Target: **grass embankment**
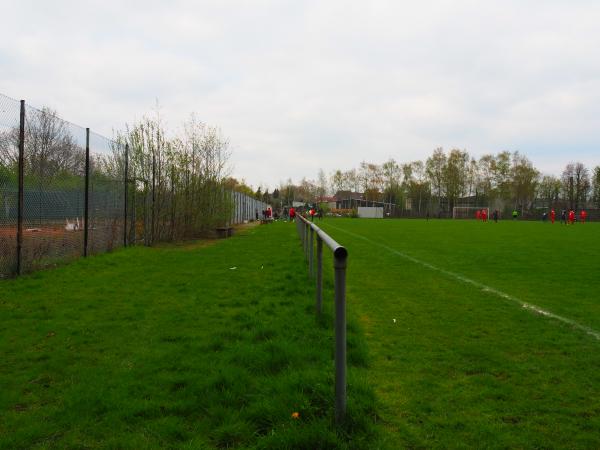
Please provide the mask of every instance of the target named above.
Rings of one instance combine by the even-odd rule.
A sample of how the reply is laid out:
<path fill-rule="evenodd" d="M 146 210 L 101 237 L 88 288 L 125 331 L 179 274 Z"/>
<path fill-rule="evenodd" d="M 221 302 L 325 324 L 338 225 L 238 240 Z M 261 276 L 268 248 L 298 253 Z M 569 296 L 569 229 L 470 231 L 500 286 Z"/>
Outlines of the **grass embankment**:
<path fill-rule="evenodd" d="M 448 272 L 465 277 L 574 321 L 600 332 L 600 245 L 598 224 L 578 224 L 572 227 L 531 222 L 482 223 L 473 221 L 369 220 L 340 220 L 319 224 L 349 248 L 348 313 L 360 319 L 366 332 L 371 358 L 369 377 L 382 403 L 381 416 L 387 427 L 386 442 L 392 448 L 600 448 L 600 341 L 580 329 L 526 309 L 518 302 L 460 280 Z M 446 271 L 441 272 L 402 257 L 395 250 Z"/>
<path fill-rule="evenodd" d="M 364 369 L 350 367 L 349 406 L 347 425 L 336 432 L 333 423 L 333 377 L 331 315 L 329 308 L 320 324 L 314 319 L 313 290 L 292 224 L 280 223 L 250 229 L 231 239 L 206 245 L 199 243 L 157 248 L 132 248 L 83 260 L 64 267 L 0 283 L 0 448 L 225 448 L 356 448 L 372 446 L 373 392 L 364 381 Z M 350 326 L 350 356 L 354 366 L 364 366 L 366 355 L 355 327 Z M 330 281 L 326 299 L 332 297 Z"/>

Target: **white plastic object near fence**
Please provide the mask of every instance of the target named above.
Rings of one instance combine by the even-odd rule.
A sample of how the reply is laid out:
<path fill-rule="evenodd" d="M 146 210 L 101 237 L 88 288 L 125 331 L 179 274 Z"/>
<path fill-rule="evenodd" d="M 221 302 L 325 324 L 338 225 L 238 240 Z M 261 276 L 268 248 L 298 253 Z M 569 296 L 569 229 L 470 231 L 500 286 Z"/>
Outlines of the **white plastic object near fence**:
<path fill-rule="evenodd" d="M 382 207 L 358 207 L 358 216 L 361 218 L 383 218 L 384 214 L 384 208 Z"/>

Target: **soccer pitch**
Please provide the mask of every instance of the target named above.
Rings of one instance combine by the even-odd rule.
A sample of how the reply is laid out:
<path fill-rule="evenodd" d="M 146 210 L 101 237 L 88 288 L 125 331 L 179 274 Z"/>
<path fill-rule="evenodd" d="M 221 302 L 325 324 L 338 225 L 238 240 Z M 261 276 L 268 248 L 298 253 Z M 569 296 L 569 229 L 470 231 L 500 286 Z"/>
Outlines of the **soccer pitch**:
<path fill-rule="evenodd" d="M 472 220 L 383 220 L 331 219 L 318 224 L 349 249 L 348 286 L 348 313 L 362 322 L 371 354 L 370 381 L 377 391 L 389 447 L 490 448 L 600 448 L 600 256 L 599 224 L 592 223 L 569 226 L 537 222 L 515 222 L 483 223 Z"/>

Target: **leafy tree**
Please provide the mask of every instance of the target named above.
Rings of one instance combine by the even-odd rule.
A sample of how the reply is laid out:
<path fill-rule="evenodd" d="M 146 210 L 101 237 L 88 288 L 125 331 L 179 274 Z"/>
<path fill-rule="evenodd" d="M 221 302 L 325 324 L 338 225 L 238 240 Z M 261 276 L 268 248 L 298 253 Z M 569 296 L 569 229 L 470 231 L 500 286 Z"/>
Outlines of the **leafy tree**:
<path fill-rule="evenodd" d="M 444 175 L 447 162 L 446 156 L 442 148 L 440 147 L 435 149 L 432 156 L 427 159 L 425 167 L 427 175 L 432 187 L 432 190 L 438 202 L 438 210 L 441 209 L 441 200 L 444 193 L 444 181 L 445 175 Z"/>
<path fill-rule="evenodd" d="M 340 170 L 338 169 L 331 174 L 330 179 L 330 183 L 333 188 L 334 192 L 337 192 L 345 189 L 345 178 L 344 173 Z"/>
<path fill-rule="evenodd" d="M 442 172 L 444 189 L 447 197 L 449 210 L 452 210 L 458 198 L 463 196 L 465 192 L 467 167 L 469 159 L 468 152 L 456 149 L 452 149 L 446 161 L 446 164 Z"/>
<path fill-rule="evenodd" d="M 597 208 L 600 208 L 600 166 L 596 166 L 593 170 L 592 183 L 593 183 L 592 194 L 592 198 L 594 203 Z"/>
<path fill-rule="evenodd" d="M 530 160 L 516 151 L 512 157 L 511 182 L 514 203 L 515 207 L 521 205 L 521 213 L 524 209 L 528 209 L 535 197 L 536 189 L 539 178 L 539 172 L 533 166 Z"/>
<path fill-rule="evenodd" d="M 488 154 L 481 157 L 478 162 L 478 175 L 477 186 L 483 197 L 483 199 L 490 203 L 495 199 L 495 175 L 496 165 L 495 156 Z"/>
<path fill-rule="evenodd" d="M 498 153 L 494 159 L 493 170 L 493 174 L 495 189 L 495 196 L 498 198 L 509 201 L 511 197 L 511 155 L 509 151 L 505 151 Z"/>
<path fill-rule="evenodd" d="M 561 180 L 554 176 L 548 175 L 544 175 L 541 179 L 537 186 L 537 197 L 545 202 L 549 206 L 553 206 L 557 205 L 560 197 L 561 187 Z"/>

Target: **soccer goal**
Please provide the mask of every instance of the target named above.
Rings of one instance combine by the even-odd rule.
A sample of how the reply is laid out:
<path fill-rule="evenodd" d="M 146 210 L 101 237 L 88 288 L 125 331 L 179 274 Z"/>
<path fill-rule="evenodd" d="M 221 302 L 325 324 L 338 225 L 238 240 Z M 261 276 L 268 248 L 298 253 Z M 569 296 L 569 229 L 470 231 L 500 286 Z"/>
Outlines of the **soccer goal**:
<path fill-rule="evenodd" d="M 453 209 L 453 216 L 452 214 L 453 219 L 474 219 L 481 218 L 481 212 L 485 210 L 485 216 L 489 221 L 490 217 L 489 212 L 489 207 L 485 207 L 481 206 L 480 207 L 472 206 L 454 206 Z M 478 216 L 478 210 L 480 214 Z"/>

